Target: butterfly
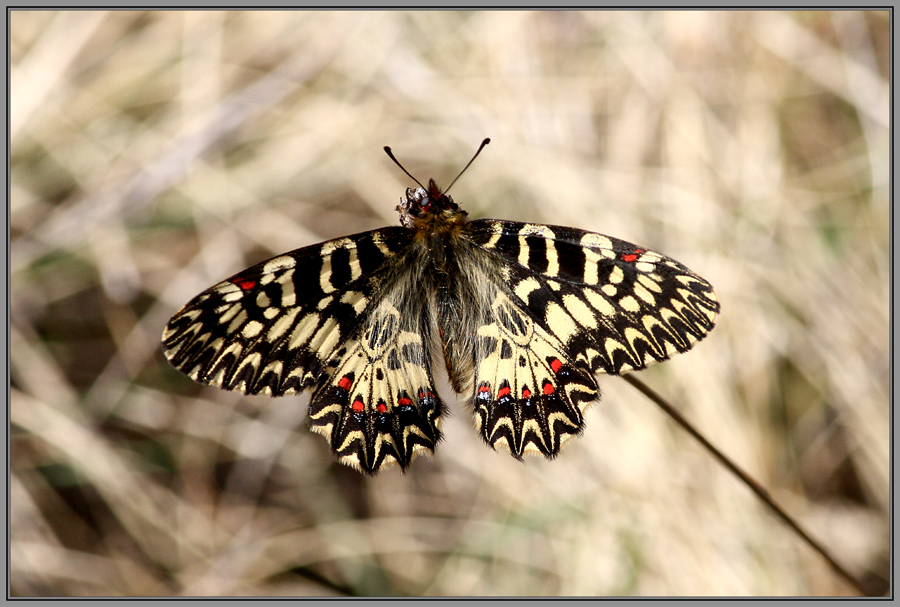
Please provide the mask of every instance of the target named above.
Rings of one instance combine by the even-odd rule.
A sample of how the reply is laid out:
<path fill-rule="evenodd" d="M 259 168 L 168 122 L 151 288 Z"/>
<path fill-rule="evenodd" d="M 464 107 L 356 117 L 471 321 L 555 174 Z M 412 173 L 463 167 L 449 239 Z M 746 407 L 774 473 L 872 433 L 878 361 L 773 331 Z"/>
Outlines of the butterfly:
<path fill-rule="evenodd" d="M 432 178 L 427 187 L 409 188 L 397 207 L 401 225 L 359 233 L 291 251 L 248 268 L 200 293 L 172 317 L 163 333 L 163 350 L 172 365 L 198 382 L 245 393 L 278 396 L 311 391 L 308 412 L 310 428 L 325 437 L 338 460 L 370 475 L 391 464 L 404 469 L 420 454 L 432 454 L 441 437 L 440 424 L 445 407 L 434 386 L 433 367 L 442 356 L 453 389 L 471 402 L 478 432 L 489 446 L 506 448 L 517 459 L 530 452 L 554 458 L 568 439 L 583 432 L 585 408 L 600 398 L 595 373 L 617 374 L 642 368 L 688 350 L 711 331 L 720 308 L 712 285 L 682 264 L 657 252 L 618 239 L 574 228 L 491 219 L 472 220 Z M 385 146 L 390 158 L 411 177 Z"/>

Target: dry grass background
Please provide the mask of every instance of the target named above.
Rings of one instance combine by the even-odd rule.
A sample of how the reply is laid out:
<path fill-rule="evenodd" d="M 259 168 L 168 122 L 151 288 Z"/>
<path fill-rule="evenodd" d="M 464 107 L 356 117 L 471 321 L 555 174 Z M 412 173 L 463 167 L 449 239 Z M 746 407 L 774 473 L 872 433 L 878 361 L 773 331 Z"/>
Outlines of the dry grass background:
<path fill-rule="evenodd" d="M 481 444 L 466 405 L 443 390 L 451 410 L 436 457 L 368 479 L 333 462 L 324 439 L 305 430 L 305 398 L 250 398 L 194 384 L 167 365 L 158 346 L 164 322 L 191 296 L 253 262 L 325 239 L 396 223 L 395 205 L 410 182 L 380 150 L 387 143 L 413 174 L 447 184 L 487 135 L 494 140 L 452 192 L 471 215 L 570 225 L 623 238 L 669 254 L 712 281 L 724 306 L 718 328 L 691 352 L 641 374 L 752 474 L 876 592 L 885 592 L 889 552 L 889 279 L 888 12 L 15 12 L 11 13 L 11 593 L 23 595 L 840 595 L 854 591 L 660 411 L 621 379 L 602 376 L 603 401 L 588 412 L 586 433 L 554 461 L 516 461 Z"/>

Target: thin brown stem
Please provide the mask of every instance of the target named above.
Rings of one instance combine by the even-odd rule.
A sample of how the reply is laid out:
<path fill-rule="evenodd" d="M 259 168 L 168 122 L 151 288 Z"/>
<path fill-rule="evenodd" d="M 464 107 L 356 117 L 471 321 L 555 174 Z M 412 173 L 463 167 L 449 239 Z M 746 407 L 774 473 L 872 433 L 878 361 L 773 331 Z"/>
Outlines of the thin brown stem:
<path fill-rule="evenodd" d="M 625 375 L 621 377 L 632 385 L 660 407 L 677 423 L 699 442 L 723 465 L 735 475 L 785 523 L 811 547 L 816 551 L 829 563 L 836 573 L 842 577 L 862 595 L 866 597 L 869 593 L 858 579 L 851 574 L 831 555 L 829 551 L 816 540 L 789 514 L 779 505 L 759 483 L 711 443 L 697 430 L 669 403 L 640 380 L 633 375 Z"/>

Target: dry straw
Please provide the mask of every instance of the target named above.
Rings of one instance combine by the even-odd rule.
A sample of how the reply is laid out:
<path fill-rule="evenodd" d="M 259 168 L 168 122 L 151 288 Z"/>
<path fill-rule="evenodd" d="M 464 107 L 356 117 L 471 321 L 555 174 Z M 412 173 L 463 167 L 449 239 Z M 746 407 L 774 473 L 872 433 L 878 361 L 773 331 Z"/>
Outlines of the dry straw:
<path fill-rule="evenodd" d="M 454 187 L 453 197 L 473 215 L 568 225 L 624 238 L 674 256 L 715 284 L 724 308 L 717 329 L 694 350 L 640 375 L 754 476 L 876 593 L 886 591 L 889 549 L 888 74 L 889 20 L 886 12 L 11 12 L 11 594 L 18 595 L 844 595 L 854 591 L 650 402 L 618 378 L 602 377 L 603 401 L 588 412 L 586 432 L 555 460 L 519 463 L 480 444 L 464 401 L 454 402 L 436 458 L 370 480 L 334 463 L 324 441 L 304 429 L 305 398 L 249 398 L 195 385 L 165 364 L 158 344 L 163 325 L 181 304 L 214 282 L 269 256 L 329 238 L 396 223 L 395 205 L 410 183 L 381 151 L 388 143 L 417 178 L 449 182 L 486 135 L 493 142 Z"/>

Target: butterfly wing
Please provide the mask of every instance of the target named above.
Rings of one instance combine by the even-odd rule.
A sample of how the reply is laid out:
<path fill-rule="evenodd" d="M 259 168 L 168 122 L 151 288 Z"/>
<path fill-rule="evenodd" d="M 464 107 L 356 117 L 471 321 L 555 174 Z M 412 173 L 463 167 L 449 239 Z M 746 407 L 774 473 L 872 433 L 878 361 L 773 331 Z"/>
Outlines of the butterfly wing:
<path fill-rule="evenodd" d="M 490 445 L 506 444 L 517 458 L 531 450 L 553 457 L 567 438 L 582 431 L 582 411 L 600 395 L 593 374 L 599 372 L 614 374 L 643 367 L 689 349 L 712 329 L 719 305 L 711 285 L 677 261 L 618 239 L 570 228 L 494 220 L 476 220 L 466 226 L 465 239 L 474 246 L 469 255 L 480 262 L 468 264 L 481 272 L 471 280 L 478 302 L 469 321 L 478 338 L 455 351 L 450 358 L 455 367 L 466 370 L 469 387 L 473 392 L 474 407 L 483 437 Z"/>
<path fill-rule="evenodd" d="M 396 226 L 337 239 L 281 255 L 240 272 L 195 297 L 170 320 L 163 335 L 164 354 L 174 366 L 198 382 L 250 394 L 284 395 L 312 389 L 308 415 L 312 429 L 325 436 L 339 459 L 370 474 L 386 463 L 397 463 L 404 467 L 419 453 L 432 451 L 440 435 L 438 427 L 442 404 L 435 394 L 428 356 L 429 323 L 427 306 L 410 296 L 418 268 L 407 260 L 414 232 Z"/>

